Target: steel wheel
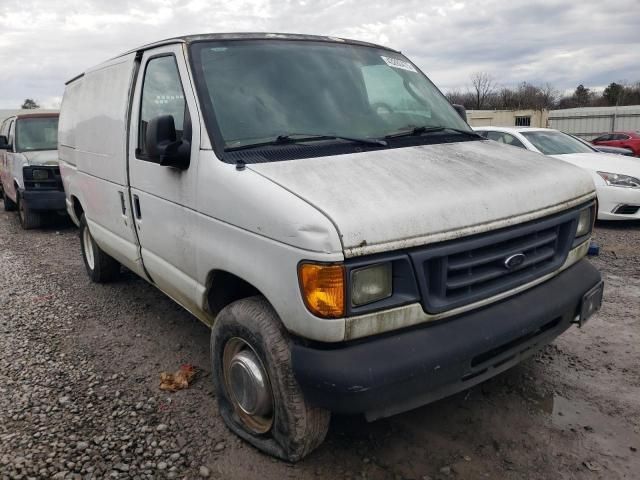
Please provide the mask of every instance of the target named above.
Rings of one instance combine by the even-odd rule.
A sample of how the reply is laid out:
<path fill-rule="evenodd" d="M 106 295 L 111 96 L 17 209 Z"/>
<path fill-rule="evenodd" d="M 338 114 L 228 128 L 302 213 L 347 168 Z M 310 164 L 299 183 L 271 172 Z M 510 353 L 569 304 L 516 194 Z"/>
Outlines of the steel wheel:
<path fill-rule="evenodd" d="M 93 248 L 93 244 L 90 233 L 88 227 L 84 227 L 82 234 L 82 238 L 86 260 L 89 267 L 92 271 L 95 267 L 94 252 Z"/>
<path fill-rule="evenodd" d="M 223 372 L 225 386 L 236 413 L 246 427 L 254 433 L 261 434 L 268 432 L 273 424 L 273 394 L 268 375 L 262 362 L 252 347 L 239 337 L 232 337 L 225 345 L 223 353 Z"/>

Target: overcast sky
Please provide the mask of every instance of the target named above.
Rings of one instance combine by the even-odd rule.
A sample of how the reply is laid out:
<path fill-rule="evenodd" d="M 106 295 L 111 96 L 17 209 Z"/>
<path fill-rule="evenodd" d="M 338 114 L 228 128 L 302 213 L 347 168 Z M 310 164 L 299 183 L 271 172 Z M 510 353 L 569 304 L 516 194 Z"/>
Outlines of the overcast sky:
<path fill-rule="evenodd" d="M 0 108 L 17 108 L 26 97 L 34 98 L 44 107 L 57 107 L 62 97 L 65 81 L 89 67 L 139 45 L 172 36 L 195 33 L 244 31 L 293 32 L 347 37 L 379 43 L 401 50 L 423 69 L 441 89 L 464 89 L 472 72 L 485 71 L 494 76 L 500 85 L 510 86 L 522 81 L 550 83 L 560 90 L 573 89 L 579 83 L 600 88 L 612 81 L 640 81 L 640 0 L 525 0 L 482 1 L 412 0 L 226 0 L 0 0 Z"/>

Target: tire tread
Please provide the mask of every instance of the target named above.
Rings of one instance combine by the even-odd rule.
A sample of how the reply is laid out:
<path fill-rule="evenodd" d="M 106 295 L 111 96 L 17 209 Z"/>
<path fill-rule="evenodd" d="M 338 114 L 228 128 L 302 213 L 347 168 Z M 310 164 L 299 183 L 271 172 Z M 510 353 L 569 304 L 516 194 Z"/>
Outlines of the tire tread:
<path fill-rule="evenodd" d="M 23 200 L 19 195 L 18 199 L 18 203 L 19 217 L 20 223 L 23 229 L 28 230 L 38 228 L 42 225 L 43 221 L 43 217 L 40 213 L 32 211 L 24 202 Z"/>

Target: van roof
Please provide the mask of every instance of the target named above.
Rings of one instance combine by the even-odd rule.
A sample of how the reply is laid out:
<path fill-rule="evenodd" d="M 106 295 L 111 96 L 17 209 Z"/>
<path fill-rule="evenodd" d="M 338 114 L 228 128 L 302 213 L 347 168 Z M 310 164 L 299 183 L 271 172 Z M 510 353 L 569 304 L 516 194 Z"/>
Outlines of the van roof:
<path fill-rule="evenodd" d="M 161 46 L 173 44 L 189 44 L 202 41 L 223 40 L 231 41 L 236 40 L 283 40 L 324 42 L 342 44 L 350 44 L 385 49 L 393 52 L 400 53 L 399 51 L 377 44 L 361 41 L 330 36 L 323 36 L 300 34 L 279 33 L 249 32 L 238 32 L 236 33 L 218 33 L 198 34 L 174 37 L 143 45 L 139 47 L 125 52 L 115 57 L 117 58 L 134 53 L 140 52 Z M 67 85 L 77 79 L 82 77 L 84 73 L 74 77 L 66 82 Z"/>
<path fill-rule="evenodd" d="M 279 33 L 249 32 L 238 32 L 234 33 L 214 33 L 190 35 L 175 37 L 144 45 L 138 48 L 130 50 L 121 55 L 126 55 L 131 53 L 145 50 L 168 44 L 181 43 L 191 44 L 195 42 L 217 40 L 279 40 L 310 41 L 349 44 L 360 45 L 381 48 L 388 50 L 395 51 L 387 47 L 367 42 L 330 36 L 323 36 L 299 34 Z"/>
<path fill-rule="evenodd" d="M 42 118 L 55 117 L 59 117 L 59 113 L 45 113 L 41 112 L 39 113 L 19 113 L 14 116 L 18 119 L 31 118 Z"/>

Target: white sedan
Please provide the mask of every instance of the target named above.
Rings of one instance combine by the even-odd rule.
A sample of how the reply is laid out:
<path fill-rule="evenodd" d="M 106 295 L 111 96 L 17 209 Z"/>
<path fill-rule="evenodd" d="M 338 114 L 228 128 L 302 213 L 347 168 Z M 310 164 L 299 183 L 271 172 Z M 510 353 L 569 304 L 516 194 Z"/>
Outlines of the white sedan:
<path fill-rule="evenodd" d="M 473 127 L 476 132 L 489 139 L 557 158 L 588 170 L 592 175 L 596 187 L 598 200 L 598 220 L 640 220 L 640 160 L 632 157 L 600 152 L 571 136 L 554 129 L 521 127 L 488 127 Z"/>

